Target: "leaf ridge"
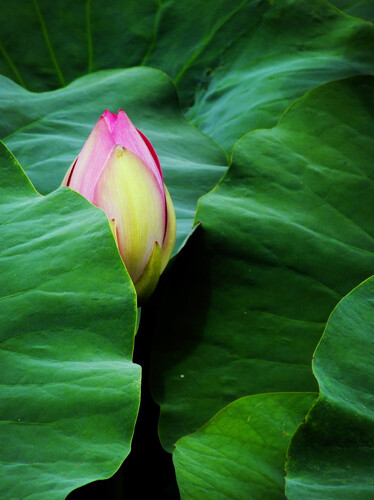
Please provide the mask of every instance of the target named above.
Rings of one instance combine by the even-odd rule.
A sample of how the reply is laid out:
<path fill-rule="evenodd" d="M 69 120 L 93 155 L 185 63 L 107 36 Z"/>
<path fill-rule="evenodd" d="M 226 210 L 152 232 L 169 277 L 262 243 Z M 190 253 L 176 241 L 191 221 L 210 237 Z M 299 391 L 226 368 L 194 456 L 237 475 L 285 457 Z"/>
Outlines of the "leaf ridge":
<path fill-rule="evenodd" d="M 12 59 L 1 43 L 0 44 L 0 51 L 7 62 L 9 66 L 13 72 L 18 82 L 22 87 L 26 88 L 26 85 Z"/>
<path fill-rule="evenodd" d="M 88 56 L 88 73 L 91 73 L 93 70 L 93 44 L 92 39 L 91 18 L 91 8 L 92 0 L 86 0 L 86 32 L 87 36 Z"/>
<path fill-rule="evenodd" d="M 239 5 L 239 6 L 229 13 L 216 28 L 211 31 L 208 37 L 206 37 L 201 44 L 194 53 L 186 62 L 173 80 L 174 84 L 178 84 L 181 79 L 190 66 L 209 44 L 217 33 L 221 30 L 223 26 L 229 22 L 233 16 L 239 12 L 247 3 L 248 0 L 243 0 Z"/>
<path fill-rule="evenodd" d="M 41 25 L 43 35 L 53 64 L 55 68 L 59 82 L 60 82 L 61 86 L 66 86 L 66 83 L 60 68 L 55 54 L 51 43 L 46 25 L 42 14 L 38 4 L 37 0 L 33 0 L 37 15 L 39 21 Z"/>
<path fill-rule="evenodd" d="M 158 34 L 160 22 L 161 20 L 161 14 L 163 9 L 162 0 L 157 0 L 158 6 L 157 12 L 156 13 L 153 32 L 151 41 L 150 42 L 149 46 L 140 64 L 140 66 L 145 66 L 155 46 Z"/>

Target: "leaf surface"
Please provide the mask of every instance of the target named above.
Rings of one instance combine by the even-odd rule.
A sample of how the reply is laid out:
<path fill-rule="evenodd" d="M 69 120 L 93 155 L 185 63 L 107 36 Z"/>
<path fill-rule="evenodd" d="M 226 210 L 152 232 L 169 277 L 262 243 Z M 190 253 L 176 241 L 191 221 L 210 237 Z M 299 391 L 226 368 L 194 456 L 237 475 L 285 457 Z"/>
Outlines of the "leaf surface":
<path fill-rule="evenodd" d="M 301 425 L 292 439 L 288 457 L 287 496 L 290 500 L 315 499 L 332 499 L 353 500 L 374 498 L 374 482 L 373 478 L 374 458 L 374 370 L 372 361 L 374 356 L 373 330 L 374 324 L 374 278 L 370 278 L 355 289 L 340 302 L 331 315 L 322 338 L 316 350 L 313 360 L 313 370 L 320 386 L 320 397 L 310 412 L 305 424 Z"/>
<path fill-rule="evenodd" d="M 349 15 L 369 20 L 373 22 L 374 20 L 374 5 L 372 0 L 333 0 L 333 4 L 341 10 Z"/>
<path fill-rule="evenodd" d="M 198 498 L 224 500 L 228 498 L 235 500 L 247 500 L 251 499 L 262 500 L 284 499 L 284 467 L 286 451 L 292 435 L 316 398 L 314 393 L 280 393 L 278 394 L 260 394 L 239 399 L 228 405 L 196 432 L 182 438 L 177 442 L 173 457 L 182 500 L 194 500 Z"/>
<path fill-rule="evenodd" d="M 140 3 L 136 0 L 106 2 L 102 0 L 81 2 L 79 6 L 71 0 L 35 0 L 28 2 L 16 0 L 4 7 L 0 30 L 3 35 L 0 58 L 0 72 L 21 82 L 33 91 L 59 87 L 88 72 L 102 69 L 146 65 L 158 68 L 166 72 L 177 84 L 185 110 L 191 109 L 188 115 L 195 124 L 229 150 L 242 135 L 253 129 L 274 126 L 285 109 L 297 98 L 316 86 L 333 80 L 360 74 L 373 74 L 374 50 L 374 28 L 372 24 L 343 14 L 324 0 L 189 0 L 170 0 L 166 2 L 147 0 Z"/>
<path fill-rule="evenodd" d="M 5 500 L 63 499 L 71 490 L 88 482 L 109 477 L 116 471 L 129 452 L 140 399 L 140 366 L 131 363 L 136 322 L 136 298 L 134 289 L 120 258 L 105 215 L 79 195 L 67 188 L 61 188 L 45 197 L 38 194 L 9 150 L 0 143 L 0 229 L 1 233 L 0 270 L 2 280 L 0 316 L 1 369 L 0 418 L 0 497 Z"/>
<path fill-rule="evenodd" d="M 235 147 L 232 165 L 219 186 L 201 200 L 196 218 L 202 225 L 165 280 L 155 301 L 155 338 L 152 381 L 154 395 L 161 408 L 160 433 L 163 444 L 169 451 L 178 438 L 194 431 L 231 401 L 251 394 L 273 392 L 316 391 L 316 385 L 310 365 L 313 352 L 322 334 L 329 314 L 343 296 L 372 274 L 374 266 L 374 235 L 372 221 L 374 194 L 372 153 L 374 149 L 374 120 L 373 79 L 359 77 L 325 85 L 312 91 L 289 108 L 277 127 L 248 134 Z M 175 290 L 181 282 L 184 286 L 176 295 Z"/>

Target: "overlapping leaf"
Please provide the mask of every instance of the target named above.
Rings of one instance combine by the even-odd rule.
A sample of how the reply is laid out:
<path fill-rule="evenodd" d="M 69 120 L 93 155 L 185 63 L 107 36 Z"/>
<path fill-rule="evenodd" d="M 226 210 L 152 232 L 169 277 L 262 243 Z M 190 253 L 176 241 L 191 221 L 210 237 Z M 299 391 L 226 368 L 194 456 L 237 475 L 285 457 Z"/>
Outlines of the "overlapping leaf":
<path fill-rule="evenodd" d="M 198 198 L 208 192 L 218 181 L 225 171 L 227 163 L 226 155 L 215 143 L 192 126 L 183 118 L 174 86 L 166 76 L 159 71 L 147 68 L 133 68 L 135 69 L 101 72 L 83 77 L 65 88 L 55 91 L 36 94 L 27 91 L 5 78 L 0 78 L 1 99 L 0 106 L 2 117 L 0 125 L 0 136 L 19 159 L 37 189 L 43 194 L 51 191 L 59 186 L 67 169 L 81 149 L 92 128 L 106 108 L 115 113 L 120 108 L 125 110 L 133 122 L 151 141 L 158 153 L 164 174 L 164 178 L 174 202 L 177 218 L 177 251 L 191 230 Z"/>
<path fill-rule="evenodd" d="M 139 2 L 132 0 L 113 0 L 109 3 L 105 0 L 87 0 L 83 2 L 76 2 L 72 0 L 56 0 L 52 3 L 47 0 L 16 0 L 11 3 L 3 2 L 0 20 L 1 50 L 0 73 L 10 77 L 30 90 L 41 91 L 60 87 L 87 73 L 103 69 L 110 69 L 140 65 L 154 38 L 155 23 L 161 3 L 156 0 L 143 0 Z"/>
<path fill-rule="evenodd" d="M 216 189 L 201 201 L 196 220 L 201 222 L 201 230 L 164 282 L 156 308 L 159 314 L 152 377 L 154 396 L 161 406 L 160 434 L 164 446 L 170 450 L 178 438 L 195 430 L 231 401 L 246 395 L 266 392 L 315 390 L 316 384 L 310 368 L 311 357 L 331 310 L 346 293 L 372 273 L 374 262 L 374 237 L 372 221 L 374 194 L 372 153 L 374 149 L 374 120 L 373 79 L 369 77 L 345 80 L 320 87 L 295 103 L 274 129 L 257 131 L 248 135 L 237 144 L 229 172 Z M 183 287 L 177 295 L 174 288 L 181 283 Z"/>
<path fill-rule="evenodd" d="M 264 2 L 248 1 L 236 15 L 237 22 L 230 27 L 235 29 L 234 43 L 226 44 L 228 39 L 234 37 L 223 31 L 221 40 L 226 42 L 222 53 L 217 53 L 216 40 L 207 48 L 186 75 L 204 66 L 210 68 L 204 90 L 197 93 L 194 105 L 188 115 L 201 129 L 229 150 L 243 134 L 251 130 L 274 126 L 285 109 L 296 99 L 312 88 L 326 82 L 362 73 L 374 74 L 374 25 L 341 14 L 325 1 L 280 0 Z"/>
<path fill-rule="evenodd" d="M 369 20 L 374 21 L 374 5 L 372 0 L 333 0 L 332 3 L 347 14 Z"/>
<path fill-rule="evenodd" d="M 374 278 L 370 278 L 354 290 L 341 301 L 333 312 L 327 324 L 325 332 L 314 355 L 313 370 L 320 386 L 320 397 L 308 416 L 305 424 L 301 425 L 292 440 L 289 452 L 287 483 L 287 496 L 290 500 L 319 499 L 334 500 L 338 498 L 344 500 L 368 499 L 374 497 L 374 481 L 373 477 L 374 459 L 374 370 L 372 361 L 374 356 L 373 330 L 374 326 Z"/>
<path fill-rule="evenodd" d="M 0 315 L 1 366 L 0 441 L 0 495 L 3 500 L 26 499 L 63 499 L 69 491 L 85 483 L 112 475 L 128 454 L 138 409 L 140 393 L 140 367 L 131 362 L 136 321 L 136 298 L 134 289 L 121 261 L 105 215 L 79 195 L 64 187 L 43 198 L 36 192 L 10 152 L 1 143 L 0 156 L 0 228 L 1 234 L 0 269 L 2 280 Z"/>
<path fill-rule="evenodd" d="M 185 108 L 193 107 L 189 115 L 198 126 L 228 149 L 244 134 L 253 129 L 274 126 L 281 114 L 292 101 L 317 85 L 343 77 L 365 73 L 373 74 L 374 60 L 374 28 L 370 23 L 344 15 L 324 0 L 207 0 L 173 0 L 166 2 L 147 0 L 140 3 L 136 0 L 106 2 L 102 0 L 89 1 L 78 5 L 70 0 L 57 0 L 52 4 L 46 0 L 35 0 L 28 2 L 18 0 L 4 6 L 0 29 L 3 36 L 0 71 L 34 90 L 56 88 L 89 71 L 107 68 L 127 67 L 144 64 L 162 69 L 177 83 Z"/>
<path fill-rule="evenodd" d="M 237 400 L 226 407 L 204 426 L 193 434 L 180 439 L 177 443 L 173 457 L 182 500 L 195 500 L 200 498 L 217 500 L 284 499 L 284 466 L 286 450 L 296 427 L 302 420 L 317 396 L 309 393 L 280 393 L 250 396 Z"/>

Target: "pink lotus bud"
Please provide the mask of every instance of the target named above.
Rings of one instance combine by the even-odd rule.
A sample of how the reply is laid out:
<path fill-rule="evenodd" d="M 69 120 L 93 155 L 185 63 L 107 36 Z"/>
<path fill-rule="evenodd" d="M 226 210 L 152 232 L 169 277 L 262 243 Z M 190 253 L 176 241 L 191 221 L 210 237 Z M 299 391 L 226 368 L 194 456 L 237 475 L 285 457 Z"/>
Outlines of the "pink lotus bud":
<path fill-rule="evenodd" d="M 171 198 L 164 184 L 161 167 L 155 151 L 148 139 L 134 126 L 126 114 L 120 109 L 117 115 L 106 110 L 95 126 L 78 156 L 71 166 L 63 180 L 63 184 L 80 193 L 92 203 L 103 210 L 109 219 L 120 253 L 137 291 L 138 299 L 143 301 L 150 296 L 157 284 L 159 277 L 168 263 L 175 243 L 176 233 L 176 218 Z"/>

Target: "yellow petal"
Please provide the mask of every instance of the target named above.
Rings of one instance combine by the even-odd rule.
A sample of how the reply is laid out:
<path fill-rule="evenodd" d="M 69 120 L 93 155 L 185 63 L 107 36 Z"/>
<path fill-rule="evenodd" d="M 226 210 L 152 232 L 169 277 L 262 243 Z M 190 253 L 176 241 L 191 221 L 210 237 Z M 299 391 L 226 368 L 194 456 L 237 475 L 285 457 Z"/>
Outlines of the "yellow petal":
<path fill-rule="evenodd" d="M 157 243 L 155 243 L 150 257 L 145 267 L 142 275 L 139 279 L 134 285 L 138 296 L 138 305 L 144 304 L 145 301 L 150 297 L 157 285 L 161 272 L 161 256 L 162 254 L 160 245 Z"/>
<path fill-rule="evenodd" d="M 100 175 L 95 189 L 93 203 L 104 210 L 109 219 L 115 219 L 116 232 L 119 250 L 129 273 L 134 283 L 140 278 L 153 250 L 155 242 L 162 244 L 165 225 L 165 207 L 164 194 L 161 190 L 156 178 L 152 172 L 137 155 L 120 146 L 115 146 L 112 151 Z"/>
<path fill-rule="evenodd" d="M 164 271 L 173 251 L 176 239 L 176 219 L 174 207 L 169 193 L 165 185 L 164 185 L 166 201 L 167 221 L 167 225 L 165 237 L 162 246 L 161 274 Z"/>
<path fill-rule="evenodd" d="M 116 229 L 116 224 L 115 219 L 110 219 L 109 222 L 110 228 L 112 232 L 114 238 L 117 245 L 118 246 L 117 234 Z"/>

